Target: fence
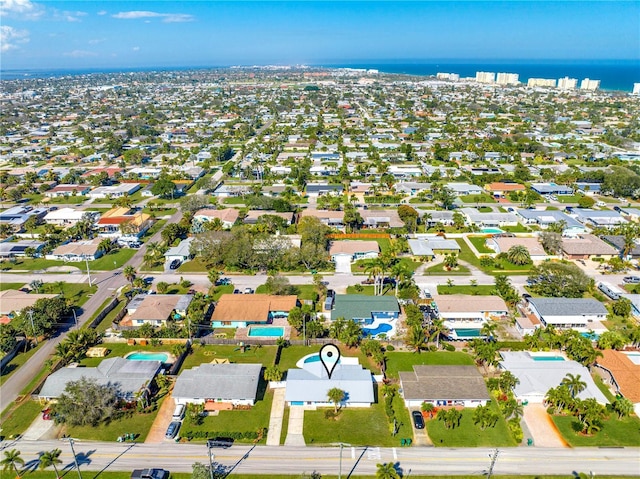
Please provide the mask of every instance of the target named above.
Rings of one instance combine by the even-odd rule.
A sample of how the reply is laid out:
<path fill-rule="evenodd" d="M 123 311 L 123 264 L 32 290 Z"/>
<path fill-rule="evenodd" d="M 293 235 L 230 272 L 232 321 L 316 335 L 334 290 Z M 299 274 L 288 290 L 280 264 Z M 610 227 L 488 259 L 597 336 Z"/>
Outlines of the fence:
<path fill-rule="evenodd" d="M 17 340 L 16 344 L 13 349 L 6 354 L 0 361 L 0 371 L 4 369 L 4 368 L 15 356 L 24 345 L 25 341 L 25 338 L 21 338 Z"/>
<path fill-rule="evenodd" d="M 95 328 L 106 316 L 110 312 L 120 303 L 119 299 L 114 297 L 110 303 L 94 318 L 88 326 L 90 328 Z"/>

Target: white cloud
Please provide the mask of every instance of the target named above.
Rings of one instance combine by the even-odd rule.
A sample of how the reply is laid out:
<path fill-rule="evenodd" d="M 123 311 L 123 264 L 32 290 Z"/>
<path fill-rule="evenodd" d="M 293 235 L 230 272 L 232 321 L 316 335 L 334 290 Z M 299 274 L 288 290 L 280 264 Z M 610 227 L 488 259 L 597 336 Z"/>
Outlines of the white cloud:
<path fill-rule="evenodd" d="M 133 51 L 137 51 L 136 52 L 140 50 L 140 47 L 138 46 L 136 46 L 132 48 Z"/>
<path fill-rule="evenodd" d="M 97 56 L 97 53 L 89 51 L 81 50 L 73 50 L 73 51 L 65 53 L 64 52 L 64 56 L 76 58 L 80 58 L 93 57 Z"/>
<path fill-rule="evenodd" d="M 138 19 L 161 18 L 164 23 L 170 23 L 189 22 L 194 20 L 193 16 L 189 14 L 179 14 L 162 13 L 150 11 L 125 11 L 127 12 L 122 12 L 112 15 L 113 18 L 122 19 Z"/>
<path fill-rule="evenodd" d="M 42 17 L 45 12 L 43 7 L 28 0 L 0 0 L 0 15 L 29 20 L 36 20 Z"/>
<path fill-rule="evenodd" d="M 87 14 L 86 12 L 78 11 L 71 12 L 69 11 L 63 11 L 61 12 L 55 12 L 55 17 L 62 20 L 70 22 L 80 22 L 82 17 L 86 16 Z"/>
<path fill-rule="evenodd" d="M 18 48 L 18 44 L 26 43 L 29 42 L 29 31 L 16 29 L 10 26 L 2 25 L 4 26 L 0 26 L 0 52 L 6 52 Z"/>
<path fill-rule="evenodd" d="M 99 38 L 95 39 L 91 39 L 87 42 L 92 45 L 102 43 L 108 40 L 105 38 Z"/>
<path fill-rule="evenodd" d="M 102 16 L 107 14 L 108 12 L 106 10 L 102 10 L 97 12 L 97 15 Z"/>

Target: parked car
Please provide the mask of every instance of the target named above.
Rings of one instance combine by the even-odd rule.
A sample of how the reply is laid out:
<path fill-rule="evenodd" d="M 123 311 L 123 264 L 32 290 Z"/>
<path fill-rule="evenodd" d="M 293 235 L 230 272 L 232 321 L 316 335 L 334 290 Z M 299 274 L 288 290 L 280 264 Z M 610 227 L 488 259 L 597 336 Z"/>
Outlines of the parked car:
<path fill-rule="evenodd" d="M 251 288 L 248 287 L 244 289 L 244 294 L 253 294 L 254 292 L 255 291 Z"/>
<path fill-rule="evenodd" d="M 169 425 L 165 434 L 165 438 L 168 439 L 173 439 L 176 437 L 181 426 L 181 422 L 177 421 L 172 421 Z"/>
<path fill-rule="evenodd" d="M 185 414 L 185 405 L 183 404 L 179 404 L 175 406 L 175 407 L 172 418 L 175 421 L 180 421 L 184 418 Z"/>
<path fill-rule="evenodd" d="M 181 265 L 181 261 L 178 259 L 176 259 L 171 262 L 169 267 L 171 270 L 175 270 L 176 269 Z"/>
<path fill-rule="evenodd" d="M 234 289 L 233 294 L 241 294 L 241 291 L 238 289 Z"/>
<path fill-rule="evenodd" d="M 221 278 L 216 281 L 215 286 L 220 286 L 232 284 L 230 279 L 225 277 L 226 278 Z"/>
<path fill-rule="evenodd" d="M 209 439 L 207 441 L 207 447 L 210 448 L 218 447 L 219 448 L 227 448 L 232 446 L 234 441 L 232 438 L 224 437 L 215 437 L 217 438 Z"/>
<path fill-rule="evenodd" d="M 414 425 L 416 429 L 424 429 L 425 427 L 425 422 L 422 413 L 419 411 L 413 411 L 412 413 L 412 417 Z"/>
<path fill-rule="evenodd" d="M 625 283 L 636 284 L 640 283 L 640 277 L 636 276 L 626 276 L 623 278 L 623 282 Z"/>
<path fill-rule="evenodd" d="M 132 472 L 130 478 L 133 479 L 167 479 L 170 473 L 169 471 L 163 469 L 155 468 L 150 469 L 137 469 Z"/>

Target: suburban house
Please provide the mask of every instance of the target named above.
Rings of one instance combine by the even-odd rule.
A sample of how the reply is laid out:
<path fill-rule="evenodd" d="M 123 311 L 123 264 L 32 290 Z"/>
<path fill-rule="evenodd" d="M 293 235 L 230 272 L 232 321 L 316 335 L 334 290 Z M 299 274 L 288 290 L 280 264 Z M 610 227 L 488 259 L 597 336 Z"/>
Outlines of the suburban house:
<path fill-rule="evenodd" d="M 352 358 L 341 356 L 332 373 L 330 379 L 321 361 L 299 361 L 297 365 L 300 369 L 289 369 L 287 373 L 285 399 L 286 403 L 290 406 L 311 406 L 328 407 L 334 405 L 327 396 L 329 389 L 338 388 L 345 392 L 345 396 L 339 407 L 370 407 L 375 401 L 373 378 L 371 372 L 360 365 L 357 358 Z"/>
<path fill-rule="evenodd" d="M 150 228 L 153 223 L 152 217 L 148 214 L 125 207 L 117 207 L 109 210 L 103 214 L 97 222 L 98 234 L 102 236 L 113 237 L 117 238 L 122 237 L 139 237 Z"/>
<path fill-rule="evenodd" d="M 590 233 L 571 238 L 563 238 L 562 245 L 562 252 L 567 259 L 592 259 L 597 258 L 607 260 L 619 255 L 618 251 L 611 245 Z"/>
<path fill-rule="evenodd" d="M 12 242 L 6 241 L 0 242 L 0 258 L 5 258 L 22 257 L 27 256 L 27 252 L 33 251 L 38 257 L 45 244 L 45 242 L 34 240 L 18 240 L 20 241 Z"/>
<path fill-rule="evenodd" d="M 298 305 L 298 301 L 297 296 L 293 295 L 281 296 L 276 295 L 258 294 L 245 295 L 223 294 L 218 301 L 215 307 L 211 320 L 211 326 L 214 328 L 245 328 L 252 324 L 266 324 L 270 323 L 277 318 L 287 318 L 290 310 Z"/>
<path fill-rule="evenodd" d="M 418 408 L 424 403 L 430 403 L 437 407 L 450 406 L 475 407 L 481 405 L 485 406 L 491 397 L 488 391 L 483 377 L 475 366 L 437 365 L 414 365 L 412 372 L 400 371 L 399 375 L 402 394 L 405 404 L 409 408 Z"/>
<path fill-rule="evenodd" d="M 616 249 L 619 256 L 623 256 L 622 255 L 625 249 L 625 240 L 624 236 L 620 235 L 605 235 L 601 237 L 605 242 L 609 244 Z M 626 259 L 636 259 L 640 258 L 640 246 L 636 242 L 628 253 Z"/>
<path fill-rule="evenodd" d="M 272 216 L 276 216 L 284 220 L 287 225 L 292 225 L 294 218 L 294 212 L 279 212 L 268 210 L 250 210 L 243 219 L 243 223 L 248 224 L 254 224 L 258 223 L 261 217 L 268 215 Z"/>
<path fill-rule="evenodd" d="M 396 193 L 401 194 L 405 196 L 416 196 L 420 192 L 425 190 L 430 191 L 431 189 L 431 183 L 407 182 L 399 182 L 394 185 L 394 189 Z"/>
<path fill-rule="evenodd" d="M 422 210 L 424 211 L 419 211 L 422 216 L 422 222 L 429 228 L 434 227 L 439 225 L 448 226 L 453 225 L 453 216 L 454 212 L 446 210 L 441 211 L 437 210 Z"/>
<path fill-rule="evenodd" d="M 205 411 L 224 410 L 229 410 L 237 406 L 253 406 L 256 401 L 262 366 L 261 364 L 238 364 L 224 363 L 220 364 L 206 363 L 193 368 L 182 371 L 176 381 L 172 392 L 172 396 L 176 404 L 204 404 Z"/>
<path fill-rule="evenodd" d="M 556 328 L 561 329 L 568 329 L 572 328 L 582 332 L 595 331 L 606 331 L 606 328 L 600 322 L 606 319 L 608 311 L 602 303 L 594 299 L 588 298 L 565 298 L 561 297 L 555 298 L 527 297 L 527 308 L 541 323 L 544 326 L 552 325 Z"/>
<path fill-rule="evenodd" d="M 58 294 L 45 294 L 29 293 L 19 290 L 6 289 L 8 290 L 0 291 L 0 315 L 8 315 L 14 312 L 19 312 L 27 308 L 33 307 L 33 306 L 39 299 L 53 298 L 58 296 Z"/>
<path fill-rule="evenodd" d="M 412 256 L 419 260 L 426 258 L 431 259 L 435 257 L 436 254 L 459 253 L 460 247 L 456 240 L 452 239 L 446 239 L 440 236 L 422 237 L 419 236 L 415 239 L 409 239 L 408 243 Z"/>
<path fill-rule="evenodd" d="M 491 212 L 487 213 L 483 213 L 478 210 L 479 209 L 466 207 L 459 209 L 461 213 L 466 216 L 469 224 L 473 224 L 481 228 L 486 227 L 492 227 L 515 226 L 518 224 L 518 219 L 516 215 L 512 213 Z"/>
<path fill-rule="evenodd" d="M 87 195 L 91 189 L 91 185 L 65 184 L 61 184 L 56 186 L 51 189 L 44 192 L 44 196 L 51 198 L 71 196 L 81 195 L 82 196 Z"/>
<path fill-rule="evenodd" d="M 523 209 L 518 209 L 517 214 L 523 218 L 525 224 L 536 224 L 542 228 L 546 228 L 550 225 L 555 223 L 564 222 L 565 226 L 563 232 L 563 236 L 573 236 L 587 233 L 587 228 L 582 224 L 573 218 L 563 212 L 556 210 L 545 210 Z"/>
<path fill-rule="evenodd" d="M 239 216 L 239 211 L 233 208 L 219 209 L 221 210 L 206 208 L 205 209 L 201 209 L 196 212 L 193 217 L 194 224 L 199 224 L 200 226 L 204 223 L 216 220 L 217 218 L 222 223 L 222 227 L 229 230 L 236 222 Z"/>
<path fill-rule="evenodd" d="M 508 307 L 502 298 L 498 296 L 480 296 L 457 294 L 452 295 L 437 295 L 434 300 L 439 317 L 444 320 L 445 324 L 449 329 L 449 337 L 455 340 L 481 336 L 480 331 L 485 324 L 492 319 L 497 319 L 502 317 L 508 315 Z"/>
<path fill-rule="evenodd" d="M 181 263 L 189 260 L 194 256 L 190 253 L 191 244 L 194 238 L 193 237 L 189 237 L 180 241 L 179 245 L 169 248 L 164 254 L 166 262 L 171 262 L 178 259 Z"/>
<path fill-rule="evenodd" d="M 582 208 L 573 208 L 572 213 L 576 218 L 577 220 L 586 225 L 593 227 L 599 227 L 608 228 L 615 227 L 622 224 L 627 223 L 627 221 L 619 212 L 610 210 L 597 210 Z"/>
<path fill-rule="evenodd" d="M 486 191 L 495 197 L 504 197 L 508 194 L 514 192 L 525 191 L 526 189 L 524 185 L 516 183 L 495 182 L 485 185 L 485 191 Z"/>
<path fill-rule="evenodd" d="M 467 183 L 460 182 L 458 183 L 455 182 L 446 184 L 445 187 L 453 191 L 456 196 L 479 195 L 483 194 L 484 190 L 479 186 Z"/>
<path fill-rule="evenodd" d="M 299 218 L 312 217 L 316 217 L 321 223 L 330 227 L 340 229 L 344 228 L 344 212 L 342 211 L 319 210 L 313 209 L 304 209 L 301 213 Z"/>
<path fill-rule="evenodd" d="M 139 183 L 121 183 L 121 184 L 110 186 L 101 186 L 94 189 L 88 193 L 88 197 L 96 199 L 115 198 L 120 198 L 126 195 L 132 195 L 142 187 Z"/>
<path fill-rule="evenodd" d="M 404 224 L 395 210 L 374 210 L 370 209 L 366 210 L 362 209 L 358 211 L 363 220 L 363 227 L 368 228 L 399 228 L 404 226 Z"/>
<path fill-rule="evenodd" d="M 362 325 L 363 334 L 374 336 L 384 334 L 388 337 L 392 337 L 395 333 L 396 327 L 396 321 L 400 313 L 400 309 L 396 298 L 391 296 L 372 296 L 348 294 L 346 295 L 336 295 L 331 313 L 331 320 L 334 321 L 339 318 L 344 318 L 348 320 L 353 320 Z"/>
<path fill-rule="evenodd" d="M 537 238 L 513 237 L 491 237 L 486 240 L 486 246 L 498 253 L 506 253 L 514 246 L 522 246 L 526 248 L 532 260 L 537 261 L 546 259 L 547 255 Z"/>
<path fill-rule="evenodd" d="M 628 352 L 608 349 L 601 351 L 602 356 L 596 359 L 596 369 L 606 382 L 613 385 L 617 393 L 630 400 L 634 405 L 636 415 L 640 414 L 640 355 L 635 352 Z"/>
<path fill-rule="evenodd" d="M 595 398 L 599 403 L 604 404 L 608 403 L 607 399 L 595 383 L 588 369 L 575 361 L 568 360 L 556 353 L 532 353 L 524 351 L 500 351 L 501 359 L 499 365 L 501 369 L 509 371 L 519 380 L 514 389 L 514 394 L 517 400 L 533 403 L 543 403 L 549 389 L 558 387 L 567 374 L 580 375 L 581 380 L 586 383 L 586 388 L 576 396 L 580 399 Z M 554 360 L 549 360 L 550 356 Z"/>
<path fill-rule="evenodd" d="M 22 231 L 24 223 L 32 216 L 42 220 L 49 210 L 45 207 L 34 208 L 30 206 L 15 206 L 0 212 L 0 224 L 7 224 L 11 226 L 16 233 Z"/>
<path fill-rule="evenodd" d="M 85 260 L 92 261 L 102 256 L 104 251 L 99 246 L 103 238 L 98 237 L 93 239 L 66 243 L 57 247 L 50 253 L 45 256 L 46 259 L 76 262 Z"/>
<path fill-rule="evenodd" d="M 307 184 L 305 189 L 306 195 L 311 197 L 315 197 L 327 194 L 333 194 L 338 195 L 342 194 L 343 190 L 343 186 L 339 184 L 314 183 L 313 183 Z"/>
<path fill-rule="evenodd" d="M 537 193 L 541 195 L 573 195 L 573 189 L 567 186 L 562 185 L 558 185 L 554 183 L 531 183 L 531 189 Z"/>
<path fill-rule="evenodd" d="M 49 224 L 64 227 L 74 225 L 80 221 L 85 220 L 96 221 L 99 217 L 101 213 L 81 210 L 66 207 L 51 211 L 49 211 L 44 217 L 44 221 Z"/>
<path fill-rule="evenodd" d="M 128 402 L 134 401 L 141 391 L 148 391 L 152 382 L 163 364 L 159 361 L 151 360 L 131 360 L 120 357 L 114 357 L 103 360 L 97 367 L 74 367 L 70 366 L 64 367 L 54 372 L 47 378 L 38 395 L 40 400 L 47 401 L 58 398 L 64 391 L 67 384 L 73 381 L 77 381 L 83 378 L 92 379 L 102 386 L 111 385 L 116 387 L 118 396 Z"/>
<path fill-rule="evenodd" d="M 126 308 L 128 314 L 120 321 L 119 326 L 124 327 L 128 326 L 139 327 L 145 324 L 150 324 L 157 327 L 166 326 L 168 320 L 181 320 L 186 317 L 188 308 L 193 298 L 191 294 L 176 295 L 172 294 L 138 294 L 129 303 Z"/>
<path fill-rule="evenodd" d="M 373 259 L 377 258 L 380 250 L 379 244 L 375 241 L 355 240 L 346 240 L 344 241 L 332 241 L 331 243 L 329 252 L 332 260 L 336 263 L 340 262 L 342 258 L 348 258 L 349 263 L 362 259 Z"/>

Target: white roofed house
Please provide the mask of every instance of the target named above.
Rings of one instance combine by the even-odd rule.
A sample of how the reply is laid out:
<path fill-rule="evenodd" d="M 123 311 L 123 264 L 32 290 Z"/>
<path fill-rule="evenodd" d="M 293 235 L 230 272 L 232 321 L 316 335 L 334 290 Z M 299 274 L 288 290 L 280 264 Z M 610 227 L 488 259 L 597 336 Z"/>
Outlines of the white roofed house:
<path fill-rule="evenodd" d="M 135 328 L 147 323 L 157 327 L 166 326 L 168 320 L 181 320 L 186 317 L 188 308 L 193 298 L 191 294 L 178 295 L 164 294 L 139 294 L 130 301 L 126 308 L 127 314 L 119 323 L 119 327 L 131 327 Z"/>
<path fill-rule="evenodd" d="M 223 228 L 230 229 L 236 222 L 239 216 L 239 211 L 233 208 L 219 209 L 221 210 L 206 208 L 205 209 L 201 209 L 196 212 L 193 217 L 193 224 L 195 229 L 202 228 L 203 223 L 214 221 L 217 219 L 221 221 Z"/>
<path fill-rule="evenodd" d="M 101 199 L 106 198 L 119 198 L 125 195 L 132 195 L 142 187 L 139 183 L 121 183 L 121 184 L 110 186 L 101 186 L 94 189 L 87 194 L 91 198 Z"/>
<path fill-rule="evenodd" d="M 68 261 L 72 262 L 85 261 L 85 260 L 92 261 L 101 257 L 104 252 L 100 247 L 100 244 L 105 238 L 98 237 L 91 240 L 86 240 L 66 243 L 57 247 L 50 253 L 46 255 L 46 259 Z"/>
<path fill-rule="evenodd" d="M 65 207 L 48 212 L 44 218 L 46 223 L 64 227 L 68 226 L 72 226 L 85 219 L 96 221 L 100 215 L 98 212 L 93 212 Z"/>
<path fill-rule="evenodd" d="M 191 244 L 193 240 L 193 237 L 190 237 L 183 240 L 176 246 L 170 248 L 166 251 L 164 255 L 167 262 L 175 261 L 177 258 L 180 262 L 184 262 L 192 259 L 193 255 L 190 250 Z"/>
<path fill-rule="evenodd" d="M 606 318 L 608 311 L 606 307 L 599 301 L 589 298 L 563 298 L 557 297 L 553 298 L 527 297 L 527 308 L 541 323 L 545 327 L 551 325 L 558 329 L 576 329 L 577 331 L 586 333 L 590 331 L 599 332 L 603 332 L 607 330 L 602 323 Z"/>
<path fill-rule="evenodd" d="M 443 238 L 439 236 L 423 237 L 418 236 L 416 239 L 409 239 L 408 242 L 411 253 L 411 255 L 419 259 L 422 257 L 430 258 L 434 258 L 436 254 L 458 253 L 460 251 L 460 247 L 456 240 Z"/>
<path fill-rule="evenodd" d="M 484 337 L 480 332 L 484 325 L 491 320 L 496 320 L 508 315 L 508 305 L 498 296 L 480 296 L 457 294 L 453 295 L 438 295 L 434 299 L 439 317 L 444 320 L 445 324 L 449 329 L 449 338 L 456 340 L 467 340 L 476 337 Z"/>
<path fill-rule="evenodd" d="M 463 196 L 475 194 L 480 195 L 485 193 L 483 189 L 476 185 L 465 183 L 459 182 L 461 183 L 449 183 L 445 185 L 446 187 L 453 191 L 456 196 Z"/>
<path fill-rule="evenodd" d="M 492 212 L 486 213 L 482 213 L 475 208 L 463 208 L 459 211 L 466 216 L 470 224 L 473 224 L 479 227 L 492 227 L 515 226 L 518 224 L 518 217 L 512 213 Z"/>
<path fill-rule="evenodd" d="M 596 210 L 581 208 L 573 208 L 572 213 L 580 222 L 588 226 L 595 227 L 612 228 L 628 222 L 619 212 L 610 210 Z"/>

